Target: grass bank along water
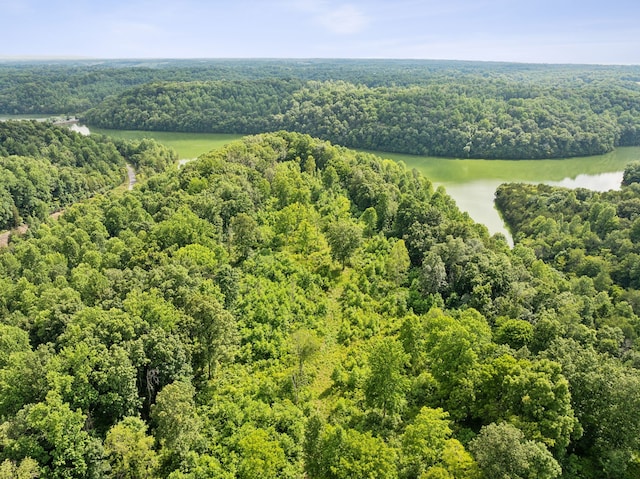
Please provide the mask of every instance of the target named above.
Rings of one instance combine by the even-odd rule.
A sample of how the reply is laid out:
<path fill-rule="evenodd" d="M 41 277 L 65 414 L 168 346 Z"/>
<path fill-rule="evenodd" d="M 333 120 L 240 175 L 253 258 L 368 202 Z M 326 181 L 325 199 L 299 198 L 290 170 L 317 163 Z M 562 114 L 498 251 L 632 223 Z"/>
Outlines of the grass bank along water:
<path fill-rule="evenodd" d="M 91 132 L 107 135 L 115 138 L 130 139 L 138 139 L 149 138 L 154 139 L 177 151 L 181 159 L 188 159 L 195 158 L 202 154 L 222 146 L 232 141 L 240 138 L 245 135 L 229 134 L 188 133 L 168 132 L 157 132 L 122 130 L 113 130 L 90 127 Z"/>
<path fill-rule="evenodd" d="M 625 165 L 633 161 L 640 160 L 640 147 L 622 147 L 604 155 L 550 160 L 494 160 L 458 159 L 400 154 L 375 151 L 371 153 L 405 163 L 407 167 L 417 169 L 435 184 L 444 186 L 449 194 L 454 198 L 461 210 L 468 212 L 475 221 L 485 224 L 491 233 L 502 233 L 510 237 L 493 203 L 496 188 L 502 183 L 513 182 L 543 183 L 574 188 L 581 187 L 602 191 L 618 188 Z M 223 134 L 133 131 L 92 128 L 91 131 L 115 137 L 131 139 L 152 138 L 175 149 L 181 159 L 190 159 L 237 139 L 243 135 Z"/>

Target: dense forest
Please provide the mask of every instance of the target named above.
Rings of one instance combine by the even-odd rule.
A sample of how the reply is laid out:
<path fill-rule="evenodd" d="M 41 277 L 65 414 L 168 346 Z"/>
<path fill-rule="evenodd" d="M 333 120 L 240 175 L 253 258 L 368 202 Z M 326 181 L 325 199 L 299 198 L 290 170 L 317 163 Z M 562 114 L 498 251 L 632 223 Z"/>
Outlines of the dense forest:
<path fill-rule="evenodd" d="M 514 215 L 515 248 L 462 214 L 445 191 L 400 164 L 296 133 L 279 132 L 246 137 L 180 168 L 152 175 L 132 191 L 117 190 L 68 207 L 60 219 L 41 223 L 0 252 L 0 476 L 60 478 L 423 478 L 632 478 L 640 475 L 640 404 L 639 303 L 634 283 L 599 265 L 619 244 L 634 251 L 640 236 L 633 233 L 640 191 L 631 166 L 618 200 L 581 191 L 556 190 L 568 201 L 540 200 L 579 215 L 553 227 L 542 202 L 535 236 L 526 234 L 530 197 L 513 186 L 498 196 Z M 584 234 L 565 250 L 575 269 L 551 255 L 569 224 Z"/>
<path fill-rule="evenodd" d="M 176 161 L 175 153 L 153 141 L 130 142 L 116 141 L 100 136 L 84 136 L 65 127 L 56 126 L 46 122 L 26 121 L 0 121 L 0 231 L 46 218 L 49 214 L 75 202 L 101 192 L 105 192 L 123 183 L 125 162 L 129 162 L 141 171 L 160 171 Z"/>
<path fill-rule="evenodd" d="M 337 80 L 374 87 L 442 84 L 453 81 L 464 84 L 487 80 L 496 84 L 512 82 L 525 89 L 537 85 L 569 87 L 586 84 L 619 84 L 632 85 L 640 80 L 640 68 L 635 66 L 559 65 L 546 65 L 434 60 L 350 60 L 346 59 L 272 60 L 263 59 L 241 60 L 186 60 L 153 60 L 0 61 L 0 114 L 76 114 L 95 106 L 107 97 L 119 94 L 134 86 L 153 82 L 288 79 L 324 81 Z"/>
<path fill-rule="evenodd" d="M 506 184 L 499 187 L 496 193 L 496 204 L 509 228 L 514 234 L 516 241 L 533 249 L 538 257 L 566 274 L 591 277 L 598 291 L 614 289 L 617 295 L 621 295 L 631 304 L 640 306 L 640 298 L 636 290 L 640 289 L 640 249 L 638 243 L 640 239 L 640 163 L 632 163 L 624 170 L 622 190 L 600 193 L 585 189 L 573 190 L 542 185 Z"/>
<path fill-rule="evenodd" d="M 339 81 L 301 83 L 297 81 L 273 80 L 250 81 L 186 82 L 153 83 L 140 86 L 108 99 L 83 115 L 86 122 L 103 128 L 226 133 L 255 133 L 284 129 L 306 133 L 352 147 L 374 150 L 438 156 L 482 158 L 548 158 L 582 156 L 606 153 L 616 146 L 640 145 L 640 88 L 585 86 L 578 88 L 536 87 L 524 88 L 516 84 L 498 86 L 486 81 L 468 84 L 452 82 L 425 86 L 375 88 Z"/>
<path fill-rule="evenodd" d="M 551 158 L 602 154 L 618 146 L 640 145 L 640 71 L 637 67 L 603 66 L 534 65 L 433 61 L 343 60 L 277 61 L 205 60 L 201 61 L 0 63 L 0 114 L 81 114 L 88 123 L 105 128 L 251 134 L 284 129 L 302 132 L 354 148 L 438 156 L 481 158 Z"/>

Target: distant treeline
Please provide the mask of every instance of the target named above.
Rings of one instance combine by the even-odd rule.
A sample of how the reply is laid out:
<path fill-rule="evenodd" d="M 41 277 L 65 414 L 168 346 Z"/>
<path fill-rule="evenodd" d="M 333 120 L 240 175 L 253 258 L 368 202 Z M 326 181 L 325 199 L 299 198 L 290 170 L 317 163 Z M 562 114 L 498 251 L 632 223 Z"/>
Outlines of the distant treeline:
<path fill-rule="evenodd" d="M 240 133 L 285 130 L 298 131 L 357 148 L 425 155 L 480 158 L 549 158 L 594 155 L 609 152 L 616 146 L 640 145 L 640 89 L 620 86 L 586 85 L 580 88 L 525 87 L 516 83 L 500 85 L 488 82 L 462 84 L 454 82 L 421 86 L 371 87 L 340 81 L 325 81 L 273 80 L 151 83 L 133 88 L 117 96 L 109 98 L 83 116 L 88 123 L 105 128 L 197 132 Z"/>
<path fill-rule="evenodd" d="M 130 61 L 18 63 L 0 63 L 0 114 L 84 114 L 84 119 L 100 127 L 154 130 L 235 133 L 254 133 L 284 129 L 304 132 L 352 147 L 425 155 L 484 158 L 547 158 L 601 154 L 619 146 L 640 144 L 640 67 L 548 65 L 438 61 L 344 60 L 174 60 L 166 61 Z"/>
<path fill-rule="evenodd" d="M 77 114 L 95 106 L 108 96 L 119 94 L 136 85 L 164 81 L 219 81 L 273 79 L 289 79 L 325 81 L 340 80 L 371 87 L 443 84 L 452 82 L 466 85 L 478 82 L 503 88 L 530 88 L 540 85 L 574 87 L 589 84 L 613 84 L 636 85 L 640 78 L 640 67 L 619 66 L 549 65 L 430 60 L 228 60 L 117 60 L 0 62 L 0 114 Z"/>

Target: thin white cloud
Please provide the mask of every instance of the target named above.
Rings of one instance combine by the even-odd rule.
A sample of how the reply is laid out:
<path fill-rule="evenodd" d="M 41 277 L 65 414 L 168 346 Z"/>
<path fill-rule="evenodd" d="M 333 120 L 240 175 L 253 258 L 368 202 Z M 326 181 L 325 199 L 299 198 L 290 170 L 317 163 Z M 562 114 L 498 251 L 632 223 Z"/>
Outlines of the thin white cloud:
<path fill-rule="evenodd" d="M 331 32 L 342 35 L 350 35 L 359 33 L 365 29 L 369 22 L 368 17 L 359 9 L 352 5 L 342 5 L 320 14 L 316 17 L 316 21 L 325 28 Z"/>
<path fill-rule="evenodd" d="M 372 20 L 364 13 L 362 9 L 352 4 L 341 4 L 324 0 L 294 0 L 284 4 L 290 8 L 310 16 L 313 22 L 331 33 L 341 35 L 351 35 L 359 33 L 365 30 Z"/>

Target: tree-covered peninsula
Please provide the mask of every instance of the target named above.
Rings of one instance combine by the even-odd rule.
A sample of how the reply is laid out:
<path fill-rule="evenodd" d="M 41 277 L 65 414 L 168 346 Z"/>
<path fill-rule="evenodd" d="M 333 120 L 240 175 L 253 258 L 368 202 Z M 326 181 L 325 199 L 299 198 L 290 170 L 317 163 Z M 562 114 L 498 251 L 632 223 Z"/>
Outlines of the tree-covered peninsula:
<path fill-rule="evenodd" d="M 640 327 L 636 285 L 600 274 L 595 249 L 584 253 L 585 268 L 568 269 L 536 244 L 519 239 L 514 249 L 460 212 L 445 191 L 402 165 L 295 133 L 280 132 L 246 137 L 182 167 L 151 176 L 132 191 L 115 191 L 69 207 L 57 221 L 47 220 L 0 251 L 0 473 L 3 477 L 292 478 L 630 478 L 638 476 L 640 379 L 637 338 Z M 616 209 L 607 220 L 599 216 L 588 246 L 604 241 L 632 246 L 640 239 L 625 229 L 627 209 Z M 632 183 L 620 193 L 628 207 L 640 193 Z M 539 229 L 539 236 L 555 234 L 552 227 Z M 513 196 L 511 205 L 518 211 L 519 199 Z"/>
<path fill-rule="evenodd" d="M 284 129 L 306 133 L 355 148 L 425 155 L 469 158 L 552 158 L 603 154 L 618 146 L 640 145 L 640 87 L 615 85 L 569 85 L 560 88 L 549 86 L 526 86 L 513 81 L 500 85 L 488 80 L 462 81 L 453 80 L 440 84 L 387 87 L 373 87 L 341 81 L 306 82 L 275 80 L 152 83 L 133 88 L 108 99 L 83 115 L 86 122 L 103 128 L 222 133 L 256 133 Z"/>

